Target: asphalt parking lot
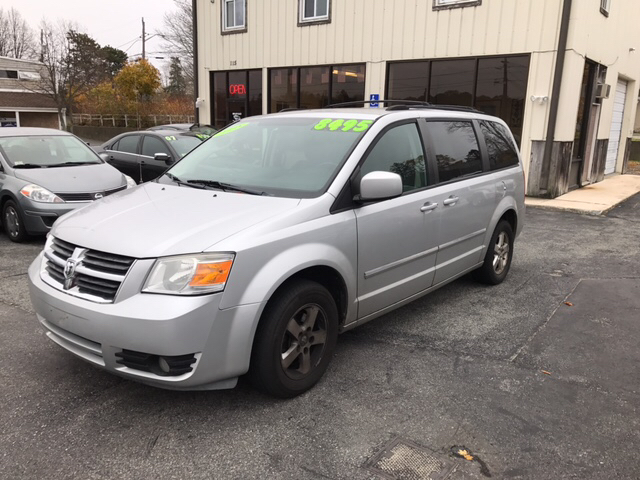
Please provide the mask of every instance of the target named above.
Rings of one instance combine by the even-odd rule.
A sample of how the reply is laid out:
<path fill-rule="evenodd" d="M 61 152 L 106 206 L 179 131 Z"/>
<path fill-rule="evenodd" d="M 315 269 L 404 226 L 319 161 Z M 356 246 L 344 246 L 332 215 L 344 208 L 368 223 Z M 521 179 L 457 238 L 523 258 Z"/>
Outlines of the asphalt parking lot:
<path fill-rule="evenodd" d="M 19 246 L 0 236 L 0 478 L 67 478 L 364 479 L 382 478 L 372 468 L 390 443 L 412 446 L 414 458 L 439 460 L 450 478 L 629 479 L 640 477 L 640 374 L 640 198 L 639 194 L 602 218 L 528 209 L 524 232 L 516 243 L 514 263 L 507 281 L 498 287 L 481 286 L 466 277 L 414 303 L 341 336 L 335 357 L 324 379 L 308 393 L 286 402 L 256 394 L 244 381 L 235 390 L 212 392 L 170 392 L 140 385 L 97 370 L 50 342 L 41 331 L 29 303 L 25 270 L 44 244 L 42 238 Z M 473 460 L 451 456 L 453 451 L 465 448 Z"/>

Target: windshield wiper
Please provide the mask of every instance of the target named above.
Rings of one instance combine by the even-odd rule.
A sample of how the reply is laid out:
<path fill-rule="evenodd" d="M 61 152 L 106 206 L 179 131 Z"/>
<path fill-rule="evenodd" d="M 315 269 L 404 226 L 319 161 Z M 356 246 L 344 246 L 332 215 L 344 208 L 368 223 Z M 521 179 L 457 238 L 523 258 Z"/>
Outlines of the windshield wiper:
<path fill-rule="evenodd" d="M 16 164 L 12 166 L 15 169 L 26 169 L 41 168 L 45 168 L 48 166 L 43 165 L 33 164 Z"/>
<path fill-rule="evenodd" d="M 93 164 L 99 164 L 99 162 L 61 162 L 63 163 L 59 163 L 47 165 L 47 167 L 51 168 L 60 167 L 71 166 L 75 166 Z"/>
<path fill-rule="evenodd" d="M 207 180 L 187 180 L 186 182 L 189 184 L 202 185 L 207 187 L 211 187 L 220 189 L 224 191 L 235 191 L 249 194 L 254 195 L 267 195 L 266 192 L 246 188 L 227 183 L 217 181 Z"/>
<path fill-rule="evenodd" d="M 175 183 L 179 185 L 184 185 L 193 188 L 203 189 L 206 187 L 203 185 L 191 184 L 184 181 L 183 181 L 176 176 L 172 174 L 167 172 L 167 173 L 163 174 L 168 177 Z"/>

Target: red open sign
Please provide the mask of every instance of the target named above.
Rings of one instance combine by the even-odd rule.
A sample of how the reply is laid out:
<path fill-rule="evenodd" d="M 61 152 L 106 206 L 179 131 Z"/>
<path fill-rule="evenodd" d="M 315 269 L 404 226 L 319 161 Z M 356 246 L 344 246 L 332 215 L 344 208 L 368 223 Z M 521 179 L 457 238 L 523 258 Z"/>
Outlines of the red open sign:
<path fill-rule="evenodd" d="M 231 84 L 229 88 L 229 93 L 232 95 L 246 95 L 246 88 L 244 84 Z"/>

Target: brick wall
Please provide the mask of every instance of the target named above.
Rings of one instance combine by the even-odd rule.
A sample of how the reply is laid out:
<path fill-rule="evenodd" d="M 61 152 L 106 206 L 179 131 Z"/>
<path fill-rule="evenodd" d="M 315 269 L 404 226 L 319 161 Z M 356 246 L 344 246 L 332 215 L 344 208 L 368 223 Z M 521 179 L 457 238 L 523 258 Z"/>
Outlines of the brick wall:
<path fill-rule="evenodd" d="M 20 127 L 38 127 L 59 129 L 58 117 L 57 113 L 33 112 L 20 112 Z"/>

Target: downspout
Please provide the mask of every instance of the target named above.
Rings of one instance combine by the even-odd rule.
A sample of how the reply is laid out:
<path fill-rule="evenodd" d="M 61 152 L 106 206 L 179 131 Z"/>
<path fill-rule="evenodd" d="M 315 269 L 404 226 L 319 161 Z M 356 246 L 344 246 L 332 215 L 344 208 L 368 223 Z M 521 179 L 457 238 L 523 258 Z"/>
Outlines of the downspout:
<path fill-rule="evenodd" d="M 557 121 L 557 117 L 559 106 L 559 99 L 562 82 L 569 28 L 572 0 L 564 0 L 558 45 L 556 65 L 555 66 L 554 78 L 551 95 L 548 127 L 544 149 L 540 183 L 541 186 L 546 186 L 546 192 L 548 196 L 550 192 L 550 181 L 551 159 Z"/>
<path fill-rule="evenodd" d="M 193 34 L 193 58 L 194 92 L 195 119 L 195 123 L 199 123 L 199 108 L 197 102 L 199 97 L 198 60 L 198 40 L 197 17 L 197 0 L 192 0 Z"/>

